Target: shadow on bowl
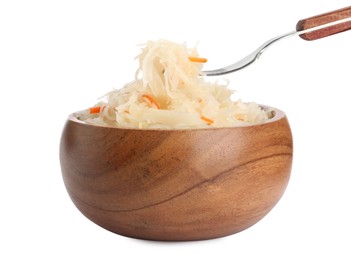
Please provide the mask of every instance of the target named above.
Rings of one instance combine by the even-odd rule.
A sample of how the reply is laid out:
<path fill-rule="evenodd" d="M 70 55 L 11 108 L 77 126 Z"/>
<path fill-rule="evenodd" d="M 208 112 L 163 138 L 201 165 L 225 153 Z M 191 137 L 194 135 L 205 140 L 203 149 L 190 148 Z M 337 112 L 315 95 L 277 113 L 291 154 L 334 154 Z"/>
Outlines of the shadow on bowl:
<path fill-rule="evenodd" d="M 78 120 L 77 113 L 69 116 L 62 134 L 60 149 L 60 157 L 63 179 L 67 190 L 76 207 L 90 220 L 104 228 L 118 234 L 135 238 L 166 241 L 184 241 L 216 238 L 233 234 L 246 229 L 259 221 L 274 207 L 284 193 L 290 176 L 292 161 L 292 136 L 287 118 L 282 111 L 273 108 L 273 117 L 264 123 L 241 127 L 179 130 L 149 130 L 127 129 L 90 125 Z"/>

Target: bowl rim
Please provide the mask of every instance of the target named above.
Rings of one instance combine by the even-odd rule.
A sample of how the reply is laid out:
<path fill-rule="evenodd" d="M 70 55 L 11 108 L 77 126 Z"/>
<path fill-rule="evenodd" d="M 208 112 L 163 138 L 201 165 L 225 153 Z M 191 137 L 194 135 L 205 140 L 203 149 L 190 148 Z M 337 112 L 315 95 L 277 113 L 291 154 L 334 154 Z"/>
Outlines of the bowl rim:
<path fill-rule="evenodd" d="M 105 125 L 101 125 L 88 123 L 79 119 L 78 116 L 83 113 L 84 110 L 77 111 L 72 113 L 68 116 L 67 121 L 76 123 L 82 125 L 87 126 L 104 128 L 109 129 L 124 130 L 147 131 L 168 131 L 172 132 L 172 131 L 176 132 L 183 131 L 201 131 L 221 129 L 230 129 L 247 128 L 270 124 L 286 118 L 286 114 L 281 110 L 274 107 L 259 104 L 260 107 L 266 110 L 271 109 L 273 117 L 265 121 L 260 123 L 251 124 L 226 127 L 217 127 L 195 128 L 169 128 L 165 129 L 157 128 L 138 128 L 118 127 Z"/>

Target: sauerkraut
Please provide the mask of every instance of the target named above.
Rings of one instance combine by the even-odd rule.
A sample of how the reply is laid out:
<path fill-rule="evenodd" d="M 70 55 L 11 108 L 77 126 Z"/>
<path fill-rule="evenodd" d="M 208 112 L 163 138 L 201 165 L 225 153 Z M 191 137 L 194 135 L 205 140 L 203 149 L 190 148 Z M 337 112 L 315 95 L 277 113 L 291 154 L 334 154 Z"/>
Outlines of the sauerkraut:
<path fill-rule="evenodd" d="M 255 103 L 244 103 L 239 100 L 235 101 L 231 99 L 233 92 L 228 86 L 229 82 L 219 83 L 219 81 L 211 82 L 200 76 L 203 63 L 193 61 L 188 57 L 199 57 L 195 48 L 189 48 L 184 44 L 179 44 L 166 40 L 148 41 L 143 47 L 141 54 L 137 57 L 139 61 L 139 67 L 136 72 L 135 79 L 120 89 L 113 90 L 101 98 L 95 106 L 82 112 L 80 119 L 90 124 L 104 125 L 125 128 L 152 129 L 179 129 L 225 127 L 237 126 L 261 123 L 270 118 L 270 112 L 265 110 Z"/>

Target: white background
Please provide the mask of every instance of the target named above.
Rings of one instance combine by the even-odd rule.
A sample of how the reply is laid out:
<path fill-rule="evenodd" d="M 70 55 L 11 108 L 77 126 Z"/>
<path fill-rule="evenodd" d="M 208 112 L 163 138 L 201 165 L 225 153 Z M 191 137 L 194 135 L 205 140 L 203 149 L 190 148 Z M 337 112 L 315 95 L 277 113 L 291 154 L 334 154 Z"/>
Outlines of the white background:
<path fill-rule="evenodd" d="M 297 37 L 288 39 L 278 43 L 264 53 L 259 61 L 247 69 L 225 77 L 231 80 L 231 88 L 236 89 L 238 98 L 280 108 L 287 113 L 294 136 L 294 162 L 291 180 L 284 196 L 275 208 L 260 222 L 244 232 L 220 239 L 199 242 L 173 243 L 150 242 L 127 238 L 108 232 L 89 221 L 76 209 L 68 196 L 62 181 L 58 154 L 61 131 L 68 114 L 93 105 L 101 95 L 113 88 L 118 88 L 133 79 L 137 63 L 133 60 L 140 50 L 136 45 L 154 39 L 164 38 L 193 46 L 197 44 L 200 54 L 209 59 L 206 70 L 230 64 L 253 50 L 269 38 L 294 30 L 297 20 L 350 5 L 350 0 L 307 0 L 183 1 L 140 0 L 118 1 L 0 1 L 0 86 L 1 90 L 0 167 L 0 220 L 0 259 L 182 259 L 190 257 L 200 259 L 316 259 L 350 259 L 351 220 L 350 95 L 351 31 L 313 42 L 306 42 Z"/>

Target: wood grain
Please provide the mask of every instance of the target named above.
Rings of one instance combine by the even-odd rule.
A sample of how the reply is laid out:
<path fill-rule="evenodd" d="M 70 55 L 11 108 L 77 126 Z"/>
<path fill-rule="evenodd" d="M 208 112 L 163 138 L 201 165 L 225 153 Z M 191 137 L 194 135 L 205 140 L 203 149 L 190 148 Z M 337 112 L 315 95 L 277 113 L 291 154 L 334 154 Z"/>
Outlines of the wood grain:
<path fill-rule="evenodd" d="M 299 21 L 296 26 L 296 31 L 300 31 L 315 27 L 321 25 L 329 23 L 335 21 L 351 17 L 351 6 L 344 8 L 338 10 L 319 15 L 305 19 Z M 309 40 L 309 41 L 318 39 L 349 30 L 351 29 L 351 21 L 343 23 L 305 34 L 301 34 L 300 37 L 305 40 Z"/>
<path fill-rule="evenodd" d="M 138 130 L 103 127 L 88 125 L 81 122 L 72 115 L 67 121 L 63 131 L 60 149 L 60 156 L 63 179 L 68 192 L 73 202 L 84 215 L 97 224 L 113 232 L 126 236 L 145 239 L 176 241 L 208 239 L 225 236 L 244 230 L 257 222 L 271 210 L 281 197 L 288 183 L 292 160 L 292 138 L 288 122 L 283 112 L 276 110 L 276 116 L 269 122 L 255 126 L 215 129 L 181 130 Z"/>

